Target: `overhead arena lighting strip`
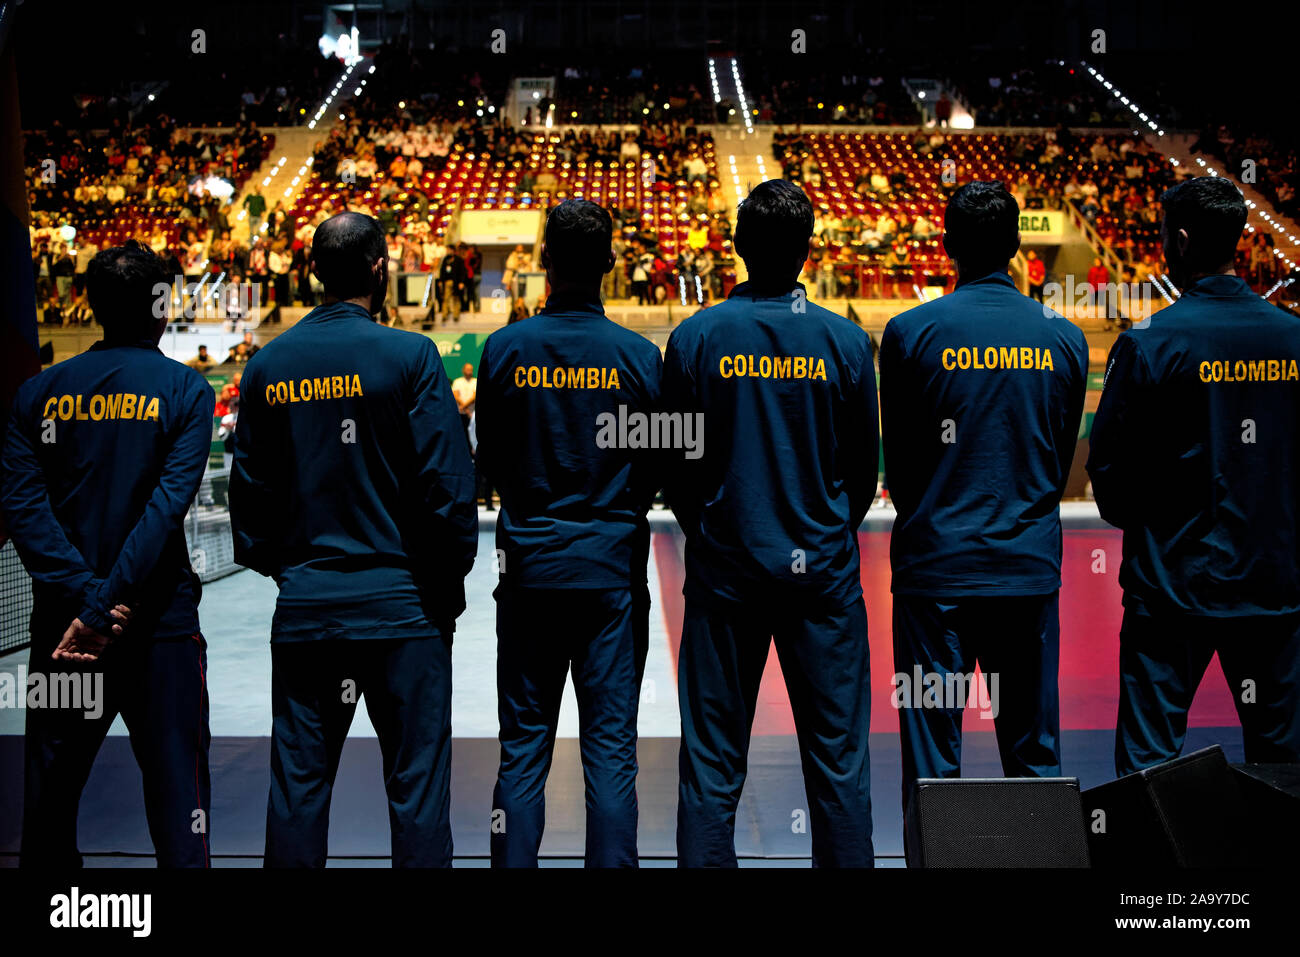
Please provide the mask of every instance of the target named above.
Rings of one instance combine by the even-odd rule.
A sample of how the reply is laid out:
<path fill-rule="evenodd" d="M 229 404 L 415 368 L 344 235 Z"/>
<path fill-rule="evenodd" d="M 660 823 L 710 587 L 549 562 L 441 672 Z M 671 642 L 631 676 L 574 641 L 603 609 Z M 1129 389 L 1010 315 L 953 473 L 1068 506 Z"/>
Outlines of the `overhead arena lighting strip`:
<path fill-rule="evenodd" d="M 740 75 L 737 58 L 732 57 L 731 62 L 732 73 L 740 109 L 747 133 L 754 134 L 751 116 Z"/>
<path fill-rule="evenodd" d="M 1122 94 L 1112 81 L 1108 80 L 1097 70 L 1083 61 L 1080 61 L 1094 79 L 1109 92 L 1118 98 L 1120 103 L 1126 106 L 1159 137 L 1164 137 L 1165 133 L 1155 118 L 1149 116 L 1134 102 Z M 1287 238 L 1294 245 L 1300 245 L 1300 238 L 1290 232 L 1283 223 L 1261 208 L 1253 200 L 1245 199 L 1246 205 L 1258 215 L 1268 226 Z M 1216 177 L 1220 174 L 1216 169 L 1207 164 L 1204 158 L 1197 156 L 1196 162 L 1208 175 Z M 1295 269 L 1295 262 L 1284 254 L 1280 249 L 1274 248 L 1274 255 L 1290 269 Z M 1256 232 L 1256 227 L 1248 223 L 1247 228 L 1252 233 Z M 1175 166 L 1179 166 L 1178 159 L 1170 158 L 1170 163 Z M 1063 66 L 1065 61 L 1059 61 Z"/>

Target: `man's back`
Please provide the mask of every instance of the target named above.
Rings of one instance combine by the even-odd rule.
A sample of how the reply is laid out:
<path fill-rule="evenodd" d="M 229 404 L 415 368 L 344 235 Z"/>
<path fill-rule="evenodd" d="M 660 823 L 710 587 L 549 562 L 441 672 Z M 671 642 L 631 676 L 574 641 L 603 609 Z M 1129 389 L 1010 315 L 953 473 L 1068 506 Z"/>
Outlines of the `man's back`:
<path fill-rule="evenodd" d="M 684 321 L 671 336 L 665 361 L 664 405 L 672 411 L 703 414 L 704 452 L 699 460 L 675 459 L 668 488 L 670 503 L 687 533 L 687 595 L 735 601 L 783 594 L 826 601 L 826 607 L 840 607 L 861 595 L 856 531 L 874 495 L 878 470 L 878 427 L 873 356 L 868 336 L 851 322 L 807 301 L 801 284 L 782 296 L 756 297 L 742 283 L 727 301 Z"/>
<path fill-rule="evenodd" d="M 1087 348 L 1083 333 L 1071 323 L 1017 292 L 1006 273 L 992 273 L 961 285 L 952 294 L 897 316 L 887 326 L 881 341 L 882 420 L 887 485 L 898 512 L 891 540 L 894 593 L 1029 595 L 1053 592 L 1060 586 L 1061 533 L 1057 510 L 1075 448 L 1086 384 Z"/>
<path fill-rule="evenodd" d="M 99 342 L 86 353 L 57 364 L 25 383 L 17 394 L 5 454 L 5 507 L 17 546 L 33 575 L 37 616 L 62 617 L 61 627 L 81 610 L 68 607 L 68 588 L 42 582 L 41 566 L 58 559 L 61 538 L 79 554 L 95 579 L 106 579 L 117 564 L 120 576 L 136 593 L 112 595 L 113 600 L 139 600 L 133 633 L 172 638 L 196 633 L 199 583 L 193 572 L 180 522 L 201 482 L 210 443 L 214 397 L 211 387 L 194 371 L 163 355 L 152 345 L 109 347 Z M 27 527 L 26 517 L 40 515 L 45 495 L 58 527 Z M 130 537 L 148 511 L 150 523 Z M 159 507 L 177 523 L 170 528 Z"/>
<path fill-rule="evenodd" d="M 347 302 L 321 306 L 261 350 L 244 371 L 231 493 L 237 560 L 275 578 L 281 587 L 272 638 L 407 637 L 429 634 L 428 622 L 449 623 L 464 609 L 463 579 L 477 550 L 477 524 L 473 503 L 473 467 L 437 347 L 426 337 L 377 325 L 362 307 Z"/>
<path fill-rule="evenodd" d="M 481 465 L 503 501 L 496 540 L 506 556 L 502 580 L 528 586 L 621 587 L 644 583 L 648 530 L 645 517 L 657 486 L 648 452 L 601 439 L 615 436 L 601 427 L 624 416 L 647 415 L 657 407 L 663 361 L 653 343 L 605 318 L 600 305 L 554 295 L 537 315 L 492 334 L 484 348 L 476 404 L 476 431 Z"/>
<path fill-rule="evenodd" d="M 1210 276 L 1190 285 L 1176 303 L 1154 315 L 1147 326 L 1121 334 L 1108 361 L 1106 385 L 1094 425 L 1089 467 L 1102 517 L 1124 529 L 1124 562 L 1120 576 L 1126 606 L 1201 615 L 1275 614 L 1300 611 L 1300 523 L 1297 513 L 1297 486 L 1300 480 L 1300 323 L 1264 301 L 1236 276 Z"/>

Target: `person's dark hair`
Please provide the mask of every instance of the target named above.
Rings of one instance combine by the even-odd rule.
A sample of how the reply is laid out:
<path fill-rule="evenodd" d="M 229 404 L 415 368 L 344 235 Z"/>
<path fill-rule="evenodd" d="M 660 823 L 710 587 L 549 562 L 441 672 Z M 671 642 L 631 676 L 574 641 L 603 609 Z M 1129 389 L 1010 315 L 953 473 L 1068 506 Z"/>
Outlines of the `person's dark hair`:
<path fill-rule="evenodd" d="M 313 236 L 310 259 L 314 264 L 314 271 L 322 283 L 326 294 L 340 300 L 347 300 L 370 295 L 375 291 L 376 280 L 371 269 L 376 260 L 387 259 L 387 244 L 383 230 L 377 219 L 355 212 L 345 212 L 329 218 L 318 227 Z"/>
<path fill-rule="evenodd" d="M 958 262 L 963 273 L 971 278 L 997 271 L 1005 271 L 1020 245 L 1019 223 L 1020 209 L 1016 200 L 1002 182 L 974 181 L 956 189 L 948 204 L 944 216 L 944 246 L 949 256 Z"/>
<path fill-rule="evenodd" d="M 161 305 L 165 308 L 172 278 L 164 260 L 138 240 L 131 239 L 116 247 L 109 248 L 95 255 L 87 266 L 86 277 L 87 296 L 95 319 L 104 330 L 106 339 L 128 342 L 151 336 L 161 315 L 155 315 L 155 305 L 159 303 L 158 286 L 168 287 L 162 294 Z"/>
<path fill-rule="evenodd" d="M 1188 232 L 1189 244 L 1183 262 L 1187 269 L 1194 272 L 1214 270 L 1234 261 L 1236 245 L 1246 224 L 1248 214 L 1244 198 L 1239 188 L 1227 178 L 1206 176 L 1190 179 L 1166 191 L 1161 197 L 1166 233 L 1173 237 L 1180 229 Z"/>
<path fill-rule="evenodd" d="M 736 251 L 745 261 L 751 274 L 762 273 L 761 267 L 771 264 L 787 272 L 796 260 L 801 263 L 806 256 L 814 224 L 814 214 L 811 202 L 802 188 L 787 180 L 769 179 L 753 187 L 738 207 L 734 243 Z"/>
<path fill-rule="evenodd" d="M 555 206 L 547 217 L 544 234 L 545 247 L 551 267 L 557 276 L 580 280 L 603 276 L 607 271 L 608 260 L 612 247 L 612 218 L 604 208 L 593 202 L 582 199 L 567 199 Z"/>

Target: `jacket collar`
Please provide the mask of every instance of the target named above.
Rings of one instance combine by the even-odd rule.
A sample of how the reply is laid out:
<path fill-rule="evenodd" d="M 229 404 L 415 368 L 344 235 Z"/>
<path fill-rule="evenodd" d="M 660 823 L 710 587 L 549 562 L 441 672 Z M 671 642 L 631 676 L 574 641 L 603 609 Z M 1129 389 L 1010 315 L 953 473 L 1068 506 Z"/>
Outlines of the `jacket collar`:
<path fill-rule="evenodd" d="M 591 300 L 579 294 L 570 293 L 557 295 L 553 293 L 547 299 L 545 306 L 540 310 L 541 314 L 550 315 L 564 313 L 587 313 L 601 316 L 605 315 L 602 303 L 597 300 Z"/>
<path fill-rule="evenodd" d="M 1015 284 L 1007 271 L 995 271 L 983 275 L 958 281 L 954 290 L 974 285 L 1002 285 L 1015 289 Z"/>
<path fill-rule="evenodd" d="M 734 286 L 727 298 L 747 298 L 755 301 L 762 300 L 788 300 L 797 290 L 803 292 L 806 299 L 806 288 L 802 282 L 794 282 L 788 291 L 774 294 L 763 294 L 756 290 L 750 281 L 745 281 Z"/>
<path fill-rule="evenodd" d="M 370 315 L 364 307 L 348 302 L 335 302 L 316 307 L 303 317 L 299 322 L 320 322 L 338 319 L 363 319 L 367 321 L 374 321 L 374 317 Z"/>
<path fill-rule="evenodd" d="M 1201 277 L 1182 291 L 1183 296 L 1230 297 L 1249 296 L 1254 297 L 1256 294 L 1244 280 L 1238 276 L 1225 274 Z"/>
<path fill-rule="evenodd" d="M 135 341 L 111 342 L 107 340 L 100 340 L 91 345 L 88 351 L 101 351 L 118 348 L 135 348 L 161 353 L 158 344 L 149 339 L 140 339 Z"/>

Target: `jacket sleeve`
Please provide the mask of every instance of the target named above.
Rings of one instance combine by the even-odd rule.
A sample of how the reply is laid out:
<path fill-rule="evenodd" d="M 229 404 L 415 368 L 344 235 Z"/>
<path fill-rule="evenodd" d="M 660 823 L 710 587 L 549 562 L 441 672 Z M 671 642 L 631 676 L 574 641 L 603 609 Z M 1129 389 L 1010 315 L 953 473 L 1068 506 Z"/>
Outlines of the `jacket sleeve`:
<path fill-rule="evenodd" d="M 496 470 L 493 458 L 497 440 L 496 423 L 496 411 L 497 387 L 494 377 L 494 345 L 490 335 L 483 348 L 478 367 L 478 379 L 474 407 L 473 428 L 476 444 L 474 459 L 478 469 L 490 484 L 495 487 Z"/>
<path fill-rule="evenodd" d="M 70 542 L 52 507 L 43 470 L 37 455 L 34 436 L 41 426 L 34 416 L 27 414 L 24 390 L 16 397 L 8 425 L 3 456 L 3 480 L 0 484 L 0 497 L 7 529 L 26 570 L 33 580 L 44 586 L 56 589 L 70 601 L 85 604 L 89 596 L 101 584 L 78 549 Z"/>
<path fill-rule="evenodd" d="M 139 519 L 129 534 L 113 567 L 101 585 L 90 595 L 79 617 L 88 627 L 106 634 L 111 624 L 108 609 L 120 602 L 130 605 L 138 599 L 139 589 L 155 569 L 168 538 L 180 527 L 193 501 L 205 471 L 212 437 L 212 420 L 215 398 L 210 388 L 195 381 L 194 387 L 183 396 L 159 482 Z"/>
<path fill-rule="evenodd" d="M 276 494 L 274 472 L 281 451 L 269 446 L 267 408 L 256 369 L 247 369 L 243 379 L 239 414 L 236 426 L 229 490 L 234 561 L 265 576 L 276 577 L 281 565 L 276 549 L 277 502 L 282 501 Z"/>
<path fill-rule="evenodd" d="M 1141 425 L 1142 393 L 1150 385 L 1149 372 L 1133 337 L 1126 333 L 1119 337 L 1110 353 L 1102 393 L 1092 427 L 1087 467 L 1101 518 L 1122 529 L 1132 521 L 1142 485 L 1141 451 L 1146 431 Z"/>
<path fill-rule="evenodd" d="M 457 406 L 435 345 L 426 339 L 414 370 L 408 416 L 414 445 L 416 477 L 416 500 L 430 551 L 440 557 L 439 567 L 462 579 L 472 568 L 478 545 L 478 528 L 474 468 Z"/>
<path fill-rule="evenodd" d="M 665 499 L 682 529 L 688 535 L 692 533 L 698 522 L 702 506 L 698 491 L 698 476 L 706 459 L 687 460 L 680 450 L 669 450 L 661 460 Z M 689 356 L 684 352 L 680 328 L 671 335 L 665 352 L 661 393 L 662 408 L 669 413 L 681 413 L 684 417 L 702 411 Z M 700 440 L 704 443 L 704 456 L 708 454 L 708 416 L 703 419 L 704 433 Z"/>
<path fill-rule="evenodd" d="M 912 511 L 924 489 L 917 473 L 921 450 L 915 446 L 923 425 L 916 421 L 916 410 L 921 408 L 915 374 L 907 369 L 904 346 L 896 325 L 892 322 L 887 324 L 882 335 L 879 354 L 881 422 L 885 469 L 885 482 L 892 500 L 900 511 Z"/>
<path fill-rule="evenodd" d="M 1075 451 L 1078 443 L 1079 431 L 1086 396 L 1088 372 L 1088 356 L 1086 338 L 1081 343 L 1081 357 L 1076 378 L 1070 384 L 1070 390 L 1058 424 L 1055 441 L 1058 457 L 1060 481 L 1059 491 L 1062 496 L 1068 481 Z"/>
<path fill-rule="evenodd" d="M 666 463 L 662 456 L 662 450 L 633 450 L 633 473 L 632 482 L 639 500 L 647 511 L 651 507 L 656 493 L 663 487 Z M 646 362 L 638 364 L 644 393 L 641 399 L 643 403 L 642 410 L 651 415 L 662 410 L 663 396 L 662 392 L 664 367 L 663 359 L 656 346 Z M 684 448 L 667 450 L 669 455 L 684 458 L 689 450 Z M 703 442 L 703 435 L 692 430 L 698 444 Z M 682 436 L 687 435 L 684 422 Z"/>
<path fill-rule="evenodd" d="M 871 346 L 868 340 L 857 378 L 857 388 L 853 396 L 855 406 L 853 410 L 854 432 L 849 438 L 851 459 L 847 476 L 850 506 L 851 527 L 855 532 L 860 526 L 875 496 L 878 482 L 880 441 L 878 401 L 874 360 Z"/>

